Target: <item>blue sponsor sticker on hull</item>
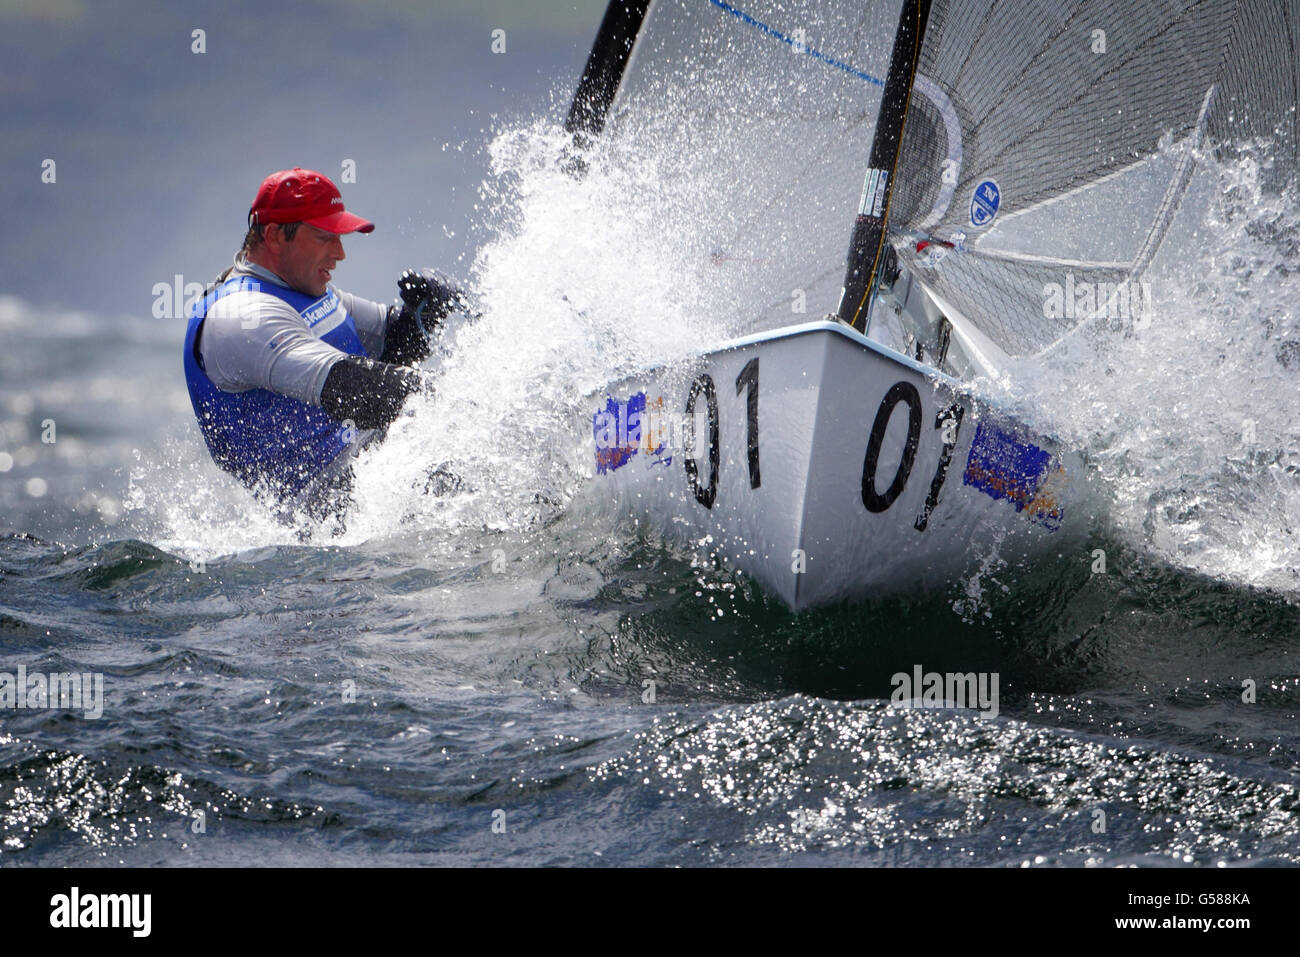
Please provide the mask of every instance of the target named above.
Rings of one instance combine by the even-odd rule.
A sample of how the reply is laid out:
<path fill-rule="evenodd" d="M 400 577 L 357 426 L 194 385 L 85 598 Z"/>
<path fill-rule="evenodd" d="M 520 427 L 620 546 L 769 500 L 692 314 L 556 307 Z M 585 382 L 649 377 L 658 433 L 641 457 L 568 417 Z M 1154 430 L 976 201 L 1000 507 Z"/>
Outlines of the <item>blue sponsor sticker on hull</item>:
<path fill-rule="evenodd" d="M 611 397 L 607 399 L 605 408 L 596 412 L 593 417 L 593 437 L 595 441 L 597 474 L 605 474 L 624 466 L 637 453 L 640 442 L 641 419 L 645 410 L 645 394 L 640 392 L 632 395 L 625 403 Z"/>
<path fill-rule="evenodd" d="M 647 467 L 672 465 L 672 433 L 664 411 L 665 404 L 662 395 L 650 401 L 644 392 L 637 392 L 624 401 L 608 396 L 604 407 L 593 414 L 592 424 L 597 474 L 606 474 L 624 466 L 639 454 L 643 456 Z"/>
<path fill-rule="evenodd" d="M 1018 512 L 1027 512 L 1030 519 L 1054 532 L 1063 521 L 1063 507 L 1057 498 L 1064 482 L 1064 470 L 1049 452 L 990 422 L 984 421 L 978 424 L 963 477 L 963 484 L 973 487 L 994 499 L 1010 501 Z"/>

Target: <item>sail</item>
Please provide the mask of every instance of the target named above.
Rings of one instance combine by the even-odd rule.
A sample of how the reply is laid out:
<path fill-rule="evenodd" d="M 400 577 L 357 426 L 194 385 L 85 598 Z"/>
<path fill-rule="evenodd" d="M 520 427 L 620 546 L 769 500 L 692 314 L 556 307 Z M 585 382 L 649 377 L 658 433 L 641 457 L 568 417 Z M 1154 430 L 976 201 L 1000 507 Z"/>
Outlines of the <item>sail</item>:
<path fill-rule="evenodd" d="M 645 16 L 605 125 L 606 148 L 622 151 L 628 168 L 654 169 L 645 179 L 661 192 L 662 214 L 656 226 L 677 231 L 679 243 L 692 247 L 683 268 L 702 270 L 711 301 L 702 304 L 730 331 L 752 331 L 822 317 L 835 310 L 844 273 L 845 230 L 855 211 L 902 0 L 868 3 L 854 0 L 654 0 Z"/>
<path fill-rule="evenodd" d="M 962 318 L 1008 355 L 1035 354 L 1108 305 L 1126 316 L 1149 307 L 1136 290 L 1179 219 L 1194 174 L 1196 147 L 1268 137 L 1278 179 L 1294 176 L 1300 119 L 1300 4 L 1286 0 L 931 0 L 888 211 L 889 238 L 900 263 L 931 291 L 953 319 Z M 569 121 L 576 130 L 605 128 L 605 148 L 622 149 L 628 164 L 654 168 L 645 180 L 663 193 L 658 227 L 672 230 L 689 249 L 681 268 L 707 270 L 708 307 L 724 326 L 761 329 L 833 313 L 840 300 L 848 226 L 854 222 L 903 0 L 651 0 L 614 0 L 601 31 L 617 38 L 597 47 Z"/>
<path fill-rule="evenodd" d="M 1010 355 L 1036 354 L 1089 316 L 1120 306 L 1135 313 L 1141 307 L 1122 302 L 1151 263 L 1178 212 L 1192 171 L 1194 146 L 1268 136 L 1278 178 L 1295 175 L 1300 91 L 1300 5 L 1282 0 L 1074 0 L 933 0 L 907 120 L 889 224 L 897 256 L 943 301 Z M 1089 299 L 1073 303 L 1068 291 L 1087 288 Z M 1165 137 L 1186 149 L 1159 149 Z"/>

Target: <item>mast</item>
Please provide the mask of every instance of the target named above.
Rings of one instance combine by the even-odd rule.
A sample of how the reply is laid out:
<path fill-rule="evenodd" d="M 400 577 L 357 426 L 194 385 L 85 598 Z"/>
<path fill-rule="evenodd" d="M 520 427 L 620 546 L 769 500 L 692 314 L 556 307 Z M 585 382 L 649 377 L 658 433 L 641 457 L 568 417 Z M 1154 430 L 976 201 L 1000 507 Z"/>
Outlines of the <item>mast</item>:
<path fill-rule="evenodd" d="M 871 296 L 876 284 L 877 273 L 885 247 L 890 198 L 893 192 L 907 111 L 932 0 L 904 0 L 876 125 L 858 214 L 853 229 L 844 288 L 837 317 L 860 331 L 865 331 Z"/>
<path fill-rule="evenodd" d="M 574 135 L 575 143 L 581 148 L 602 131 L 608 110 L 617 92 L 638 34 L 650 4 L 650 0 L 610 0 L 570 107 L 565 126 L 566 131 Z"/>

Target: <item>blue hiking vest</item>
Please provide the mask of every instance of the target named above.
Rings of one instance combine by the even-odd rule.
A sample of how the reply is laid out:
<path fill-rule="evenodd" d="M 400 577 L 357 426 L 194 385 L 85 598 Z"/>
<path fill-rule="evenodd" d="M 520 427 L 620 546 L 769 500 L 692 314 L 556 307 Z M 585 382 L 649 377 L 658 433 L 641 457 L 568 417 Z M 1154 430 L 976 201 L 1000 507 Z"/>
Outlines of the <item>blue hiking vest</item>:
<path fill-rule="evenodd" d="M 270 489 L 282 499 L 297 495 L 348 446 L 355 433 L 319 408 L 261 388 L 240 392 L 226 392 L 217 387 L 205 373 L 198 349 L 200 332 L 208 312 L 216 301 L 239 290 L 251 290 L 273 295 L 292 306 L 311 328 L 344 307 L 333 290 L 318 298 L 250 276 L 232 276 L 209 292 L 190 312 L 183 353 L 186 380 L 194 411 L 209 450 L 215 462 L 255 491 Z M 365 355 L 353 318 L 345 310 L 343 319 L 319 339 L 349 355 Z"/>

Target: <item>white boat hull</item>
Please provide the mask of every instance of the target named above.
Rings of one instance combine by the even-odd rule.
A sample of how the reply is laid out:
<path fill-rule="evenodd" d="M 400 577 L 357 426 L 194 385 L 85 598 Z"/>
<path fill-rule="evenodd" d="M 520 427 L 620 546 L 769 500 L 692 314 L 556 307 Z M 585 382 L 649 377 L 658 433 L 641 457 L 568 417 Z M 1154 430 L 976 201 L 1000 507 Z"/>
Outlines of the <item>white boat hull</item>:
<path fill-rule="evenodd" d="M 814 322 L 726 343 L 686 370 L 659 369 L 631 379 L 592 399 L 590 430 L 596 495 L 676 544 L 705 544 L 795 610 L 843 600 L 936 589 L 972 572 L 993 551 L 1010 563 L 1038 553 L 1056 554 L 1087 520 L 1079 462 L 963 392 L 958 382 L 876 344 L 838 322 Z M 694 448 L 675 426 L 689 409 L 700 426 Z"/>

